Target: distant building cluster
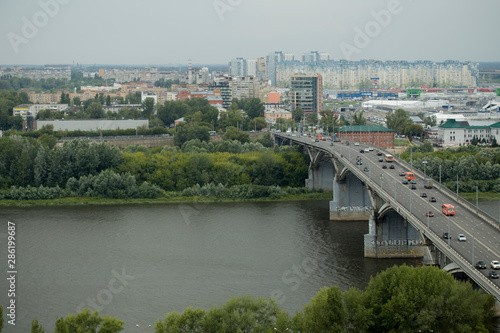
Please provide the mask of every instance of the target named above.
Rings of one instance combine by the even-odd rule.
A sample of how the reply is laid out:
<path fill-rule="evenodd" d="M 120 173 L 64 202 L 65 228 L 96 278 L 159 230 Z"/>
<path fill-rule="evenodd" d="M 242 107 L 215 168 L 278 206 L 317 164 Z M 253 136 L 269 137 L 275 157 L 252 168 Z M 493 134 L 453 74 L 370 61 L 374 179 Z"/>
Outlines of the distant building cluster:
<path fill-rule="evenodd" d="M 20 66 L 4 68 L 0 67 L 0 76 L 8 76 L 22 78 L 30 78 L 34 80 L 48 79 L 50 78 L 71 80 L 71 68 L 66 65 L 53 65 L 51 66 L 47 65 L 42 68 L 38 68 L 20 67 Z"/>

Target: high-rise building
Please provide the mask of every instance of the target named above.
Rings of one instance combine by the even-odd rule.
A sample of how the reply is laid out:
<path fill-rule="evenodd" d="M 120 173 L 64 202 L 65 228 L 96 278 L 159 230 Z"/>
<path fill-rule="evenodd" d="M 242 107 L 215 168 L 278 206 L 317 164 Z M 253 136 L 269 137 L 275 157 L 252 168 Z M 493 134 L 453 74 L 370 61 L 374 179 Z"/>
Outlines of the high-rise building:
<path fill-rule="evenodd" d="M 237 58 L 229 61 L 229 75 L 232 76 L 246 77 L 247 68 L 247 64 L 245 59 L 243 58 Z"/>
<path fill-rule="evenodd" d="M 222 107 L 228 109 L 232 102 L 232 82 L 230 77 L 226 76 L 217 76 L 219 77 L 214 77 L 214 80 L 211 86 L 212 89 L 220 91 L 220 94 L 222 98 Z"/>
<path fill-rule="evenodd" d="M 271 86 L 276 86 L 276 74 L 277 64 L 284 61 L 284 55 L 282 51 L 274 51 L 276 52 L 270 54 L 266 56 L 268 79 L 270 82 Z"/>
<path fill-rule="evenodd" d="M 259 79 L 267 81 L 268 79 L 267 73 L 267 69 L 266 60 L 263 58 L 259 58 L 257 59 L 256 68 L 256 75 Z"/>
<path fill-rule="evenodd" d="M 247 71 L 246 72 L 246 76 L 250 76 L 257 77 L 257 60 L 255 59 L 250 59 L 246 60 L 246 67 Z"/>
<path fill-rule="evenodd" d="M 292 53 L 285 53 L 284 56 L 284 61 L 292 61 L 296 60 L 294 58 L 294 54 Z"/>
<path fill-rule="evenodd" d="M 301 108 L 306 115 L 311 114 L 317 114 L 321 111 L 322 105 L 322 77 L 320 74 L 312 75 L 299 75 L 297 74 L 292 76 L 291 84 L 290 97 L 293 109 Z"/>

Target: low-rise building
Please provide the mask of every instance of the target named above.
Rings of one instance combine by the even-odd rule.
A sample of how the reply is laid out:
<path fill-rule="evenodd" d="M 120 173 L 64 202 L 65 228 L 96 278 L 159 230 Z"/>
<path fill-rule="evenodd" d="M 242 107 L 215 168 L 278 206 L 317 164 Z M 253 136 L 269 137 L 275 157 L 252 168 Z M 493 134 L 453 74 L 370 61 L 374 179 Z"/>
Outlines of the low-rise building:
<path fill-rule="evenodd" d="M 340 139 L 367 144 L 383 148 L 394 148 L 394 131 L 385 127 L 377 125 L 364 125 L 360 126 L 356 125 L 349 126 L 344 126 L 338 130 L 337 135 Z"/>
<path fill-rule="evenodd" d="M 473 140 L 484 141 L 489 144 L 494 137 L 498 143 L 500 139 L 500 122 L 495 122 L 491 121 L 480 124 L 476 123 L 473 125 L 468 121 L 458 121 L 454 119 L 450 119 L 446 122 L 438 127 L 438 143 L 444 147 L 458 146 L 471 144 Z"/>
<path fill-rule="evenodd" d="M 15 116 L 19 115 L 25 120 L 28 115 L 30 115 L 35 119 L 39 111 L 48 109 L 52 111 L 63 111 L 68 108 L 68 104 L 22 104 L 13 108 L 13 115 Z"/>
<path fill-rule="evenodd" d="M 34 129 L 40 129 L 44 126 L 49 125 L 53 126 L 54 131 L 62 130 L 75 131 L 75 130 L 90 131 L 125 129 L 135 129 L 143 127 L 149 128 L 149 119 L 129 119 L 121 120 L 99 119 L 90 119 L 88 120 L 38 120 L 34 122 Z"/>

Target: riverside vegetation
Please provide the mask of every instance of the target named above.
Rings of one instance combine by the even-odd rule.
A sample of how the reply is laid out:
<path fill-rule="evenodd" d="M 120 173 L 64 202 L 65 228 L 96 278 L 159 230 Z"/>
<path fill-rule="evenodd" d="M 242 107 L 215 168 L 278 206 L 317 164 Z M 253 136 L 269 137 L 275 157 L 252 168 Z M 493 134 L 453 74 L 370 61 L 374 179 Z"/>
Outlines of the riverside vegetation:
<path fill-rule="evenodd" d="M 485 332 L 494 328 L 493 315 L 494 298 L 478 290 L 474 290 L 469 282 L 457 281 L 449 274 L 436 267 L 410 267 L 405 265 L 390 268 L 372 277 L 365 291 L 353 288 L 343 292 L 337 287 L 323 287 L 302 310 L 291 316 L 278 305 L 277 300 L 247 295 L 233 297 L 221 306 L 212 306 L 209 310 L 188 308 L 181 313 L 177 312 L 168 313 L 163 320 L 158 320 L 154 326 L 154 332 L 160 333 L 204 332 L 211 333 L 258 332 L 307 332 L 312 333 L 335 332 L 357 333 L 370 332 Z M 87 308 L 75 315 L 71 314 L 57 320 L 55 324 L 55 333 L 78 332 L 90 332 L 113 333 L 123 331 L 125 322 L 115 317 L 101 317 L 97 311 L 93 313 Z M 37 320 L 32 321 L 32 332 L 46 332 Z"/>
<path fill-rule="evenodd" d="M 132 146 L 122 150 L 103 143 L 91 143 L 86 140 L 76 140 L 52 147 L 30 138 L 16 136 L 0 137 L 0 198 L 6 200 L 51 200 L 69 197 L 92 197 L 114 199 L 144 199 L 190 197 L 211 197 L 219 199 L 231 199 L 278 198 L 289 195 L 303 195 L 309 192 L 302 186 L 309 170 L 306 158 L 293 147 L 266 148 L 261 142 L 247 143 L 231 140 L 215 143 L 210 143 L 196 139 L 185 142 L 180 149 L 176 147 L 166 147 L 151 149 L 140 146 Z"/>

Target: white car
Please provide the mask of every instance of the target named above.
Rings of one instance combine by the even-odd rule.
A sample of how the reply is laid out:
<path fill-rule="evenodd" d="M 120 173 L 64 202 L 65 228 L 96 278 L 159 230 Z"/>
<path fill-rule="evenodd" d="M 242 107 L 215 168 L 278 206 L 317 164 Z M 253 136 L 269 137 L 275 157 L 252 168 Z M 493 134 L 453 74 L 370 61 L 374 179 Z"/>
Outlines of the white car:
<path fill-rule="evenodd" d="M 496 269 L 500 269 L 500 262 L 495 260 L 491 262 L 491 268 Z"/>
<path fill-rule="evenodd" d="M 458 241 L 464 241 L 465 243 L 466 239 L 466 236 L 462 234 L 458 234 Z"/>
<path fill-rule="evenodd" d="M 359 143 L 357 142 L 356 141 L 355 146 L 359 146 Z"/>

